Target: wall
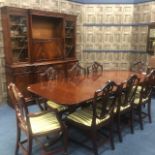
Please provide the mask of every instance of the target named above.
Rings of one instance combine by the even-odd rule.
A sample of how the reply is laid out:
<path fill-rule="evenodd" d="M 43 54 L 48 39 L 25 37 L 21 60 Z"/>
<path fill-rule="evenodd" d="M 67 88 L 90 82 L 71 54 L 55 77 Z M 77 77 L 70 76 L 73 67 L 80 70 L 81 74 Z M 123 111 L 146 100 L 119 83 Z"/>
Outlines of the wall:
<path fill-rule="evenodd" d="M 139 0 L 110 0 L 107 2 L 116 2 L 129 3 L 127 4 L 90 4 L 86 4 L 86 2 L 93 2 L 93 0 L 74 0 L 81 2 L 79 3 L 71 2 L 67 0 L 29 0 L 25 1 L 21 0 L 0 0 L 0 6 L 12 6 L 24 8 L 29 8 L 34 9 L 45 10 L 63 13 L 73 14 L 77 15 L 77 36 L 76 47 L 77 45 L 76 53 L 77 57 L 83 65 L 87 66 L 95 60 L 98 61 L 104 65 L 104 69 L 128 69 L 130 65 L 130 62 L 138 60 L 146 60 L 147 56 L 146 50 L 147 30 L 147 26 L 149 22 L 155 21 L 155 2 L 144 3 L 136 4 L 131 4 L 134 2 L 143 2 Z M 6 100 L 6 85 L 5 80 L 4 59 L 3 42 L 1 22 L 0 23 L 0 86 L 0 103 L 7 101 Z M 106 0 L 96 0 L 96 2 L 102 2 Z"/>
<path fill-rule="evenodd" d="M 118 5 L 112 4 L 88 4 L 83 6 L 83 16 L 84 20 L 83 35 L 83 62 L 88 64 L 91 63 L 94 59 L 103 63 L 105 69 L 128 69 L 130 66 L 130 62 L 136 61 L 138 60 L 142 60 L 146 61 L 147 55 L 146 51 L 147 33 L 147 26 L 151 19 L 151 7 L 153 7 L 152 3 L 142 3 L 137 5 L 129 4 L 116 4 Z M 154 17 L 152 13 L 152 22 Z"/>

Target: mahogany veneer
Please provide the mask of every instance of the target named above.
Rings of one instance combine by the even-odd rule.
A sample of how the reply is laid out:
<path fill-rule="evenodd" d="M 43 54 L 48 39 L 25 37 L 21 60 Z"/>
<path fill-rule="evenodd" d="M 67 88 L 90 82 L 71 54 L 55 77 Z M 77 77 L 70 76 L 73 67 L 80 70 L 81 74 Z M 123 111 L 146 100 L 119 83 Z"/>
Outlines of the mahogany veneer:
<path fill-rule="evenodd" d="M 79 79 L 80 80 L 75 81 L 71 81 L 66 79 L 59 81 L 49 81 L 37 83 L 30 85 L 29 84 L 28 90 L 33 93 L 43 97 L 47 99 L 51 100 L 59 104 L 66 105 L 72 105 L 81 103 L 85 101 L 91 100 L 93 98 L 94 94 L 95 91 L 100 88 L 104 85 L 106 81 L 111 80 L 113 80 L 118 84 L 129 78 L 133 73 L 134 72 L 126 71 L 103 71 L 105 72 L 99 74 L 93 75 L 89 75 L 88 77 Z M 143 78 L 145 76 L 141 74 L 137 74 L 137 75 L 139 78 Z"/>

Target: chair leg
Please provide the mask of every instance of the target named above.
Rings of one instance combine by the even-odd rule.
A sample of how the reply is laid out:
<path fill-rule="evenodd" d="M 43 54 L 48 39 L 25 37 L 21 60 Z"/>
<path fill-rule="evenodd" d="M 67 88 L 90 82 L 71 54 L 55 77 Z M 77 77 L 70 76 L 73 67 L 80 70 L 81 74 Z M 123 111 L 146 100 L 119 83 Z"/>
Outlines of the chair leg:
<path fill-rule="evenodd" d="M 143 124 L 142 113 L 142 109 L 141 105 L 139 105 L 138 110 L 139 119 L 140 125 L 141 130 L 143 130 Z"/>
<path fill-rule="evenodd" d="M 113 151 L 115 149 L 114 142 L 113 127 L 113 121 L 111 121 L 110 126 L 110 137 L 111 147 Z"/>
<path fill-rule="evenodd" d="M 94 154 L 97 155 L 98 155 L 97 145 L 96 134 L 96 130 L 93 130 L 91 133 L 92 142 L 93 146 Z"/>
<path fill-rule="evenodd" d="M 133 109 L 131 109 L 130 114 L 130 123 L 131 133 L 133 134 L 134 133 L 133 120 Z"/>
<path fill-rule="evenodd" d="M 123 141 L 122 138 L 121 128 L 120 123 L 120 116 L 117 116 L 117 121 L 116 125 L 119 138 L 119 141 L 122 142 Z"/>
<path fill-rule="evenodd" d="M 151 101 L 149 101 L 148 106 L 148 111 L 149 123 L 152 123 L 151 112 Z"/>
<path fill-rule="evenodd" d="M 17 126 L 17 135 L 16 142 L 15 155 L 18 155 L 19 145 L 21 134 L 20 128 Z"/>
<path fill-rule="evenodd" d="M 32 137 L 30 135 L 28 138 L 28 144 L 27 149 L 28 155 L 31 155 L 32 153 Z"/>
<path fill-rule="evenodd" d="M 67 155 L 68 153 L 68 131 L 66 127 L 64 130 L 63 136 L 64 146 L 64 155 Z"/>

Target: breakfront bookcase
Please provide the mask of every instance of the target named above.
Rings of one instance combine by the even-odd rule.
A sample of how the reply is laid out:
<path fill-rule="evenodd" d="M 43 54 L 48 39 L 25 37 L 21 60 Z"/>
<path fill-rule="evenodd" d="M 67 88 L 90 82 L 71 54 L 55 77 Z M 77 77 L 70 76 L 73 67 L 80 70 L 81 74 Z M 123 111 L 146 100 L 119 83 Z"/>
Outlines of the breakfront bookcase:
<path fill-rule="evenodd" d="M 10 7 L 5 6 L 1 8 L 3 33 L 4 39 L 5 64 L 6 68 L 6 74 L 7 84 L 10 82 L 14 82 L 27 99 L 31 99 L 31 94 L 27 90 L 27 86 L 32 83 L 37 82 L 38 78 L 38 75 L 50 66 L 52 66 L 55 68 L 64 72 L 64 77 L 67 74 L 66 69 L 77 61 L 75 53 L 75 44 L 76 20 L 76 16 L 72 15 L 35 10 Z"/>

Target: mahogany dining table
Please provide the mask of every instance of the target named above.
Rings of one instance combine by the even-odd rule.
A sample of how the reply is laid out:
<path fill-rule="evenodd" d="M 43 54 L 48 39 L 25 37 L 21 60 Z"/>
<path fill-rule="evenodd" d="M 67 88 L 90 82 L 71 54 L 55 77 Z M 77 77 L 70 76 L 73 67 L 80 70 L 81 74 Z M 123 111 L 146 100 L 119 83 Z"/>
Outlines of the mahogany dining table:
<path fill-rule="evenodd" d="M 67 79 L 66 78 L 59 80 L 52 80 L 34 83 L 35 84 L 30 84 L 27 88 L 30 92 L 36 95 L 52 101 L 58 104 L 65 105 L 69 106 L 78 104 L 83 103 L 87 101 L 92 100 L 94 96 L 94 92 L 98 89 L 102 88 L 107 81 L 110 80 L 114 81 L 118 84 L 128 79 L 131 75 L 136 74 L 141 80 L 144 76 L 144 74 L 136 73 L 129 71 L 103 71 L 102 73 L 94 74 L 84 77 L 79 77 L 73 80 Z"/>

